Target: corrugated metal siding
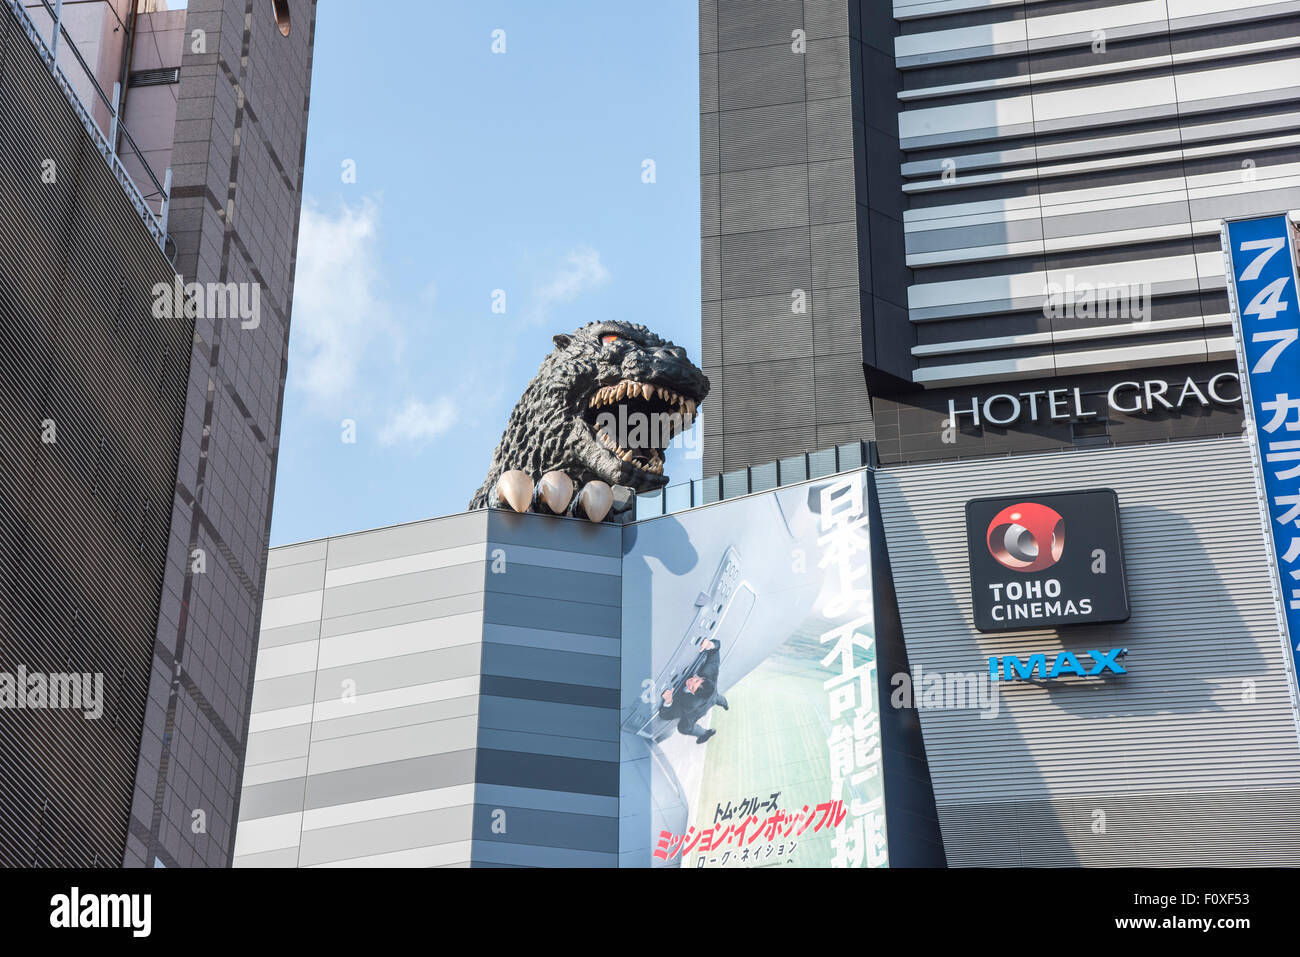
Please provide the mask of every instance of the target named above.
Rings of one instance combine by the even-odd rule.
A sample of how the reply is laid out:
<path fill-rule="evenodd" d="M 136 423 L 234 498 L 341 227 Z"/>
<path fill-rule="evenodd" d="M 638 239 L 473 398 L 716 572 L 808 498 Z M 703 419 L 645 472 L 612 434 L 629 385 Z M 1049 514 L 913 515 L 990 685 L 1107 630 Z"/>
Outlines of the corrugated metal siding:
<path fill-rule="evenodd" d="M 181 437 L 193 320 L 152 318 L 153 285 L 171 280 L 172 270 L 8 6 L 0 14 L 0 398 L 0 648 L 0 672 L 89 673 L 103 676 L 104 712 L 92 721 L 71 710 L 5 710 L 0 746 L 0 864 L 28 866 L 116 866 L 125 844 L 141 728 L 145 716 L 155 631 L 166 566 L 170 510 Z M 42 442 L 42 421 L 54 421 L 56 442 Z"/>
<path fill-rule="evenodd" d="M 997 717 L 983 720 L 977 710 L 922 710 L 921 719 L 950 864 L 1087 863 L 1294 863 L 1300 856 L 1300 750 L 1286 676 L 1283 644 L 1277 630 L 1247 448 L 1239 439 L 1221 439 L 899 468 L 878 473 L 878 486 L 910 662 L 932 672 L 984 672 L 989 655 L 1128 647 L 1127 675 L 1110 679 L 1056 681 L 1049 688 L 1021 682 L 1003 686 Z M 1118 492 L 1133 617 L 1125 624 L 1000 634 L 977 633 L 972 623 L 963 508 L 968 499 L 990 495 L 1060 491 L 1090 487 L 1112 487 Z M 1107 833 L 1092 832 L 1093 810 L 1106 811 Z"/>

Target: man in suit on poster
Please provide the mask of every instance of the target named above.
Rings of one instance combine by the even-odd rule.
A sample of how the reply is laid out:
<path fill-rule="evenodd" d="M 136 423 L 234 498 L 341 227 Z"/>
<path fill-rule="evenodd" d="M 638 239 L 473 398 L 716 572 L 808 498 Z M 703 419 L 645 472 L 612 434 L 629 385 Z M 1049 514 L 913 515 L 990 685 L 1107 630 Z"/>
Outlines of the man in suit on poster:
<path fill-rule="evenodd" d="M 679 733 L 695 737 L 697 743 L 703 744 L 716 733 L 716 729 L 701 729 L 697 724 L 716 703 L 726 711 L 729 707 L 726 698 L 717 692 L 720 666 L 720 653 L 719 642 L 704 638 L 700 646 L 701 653 L 683 680 L 663 692 L 661 705 L 658 712 L 660 717 L 668 720 L 677 719 Z"/>

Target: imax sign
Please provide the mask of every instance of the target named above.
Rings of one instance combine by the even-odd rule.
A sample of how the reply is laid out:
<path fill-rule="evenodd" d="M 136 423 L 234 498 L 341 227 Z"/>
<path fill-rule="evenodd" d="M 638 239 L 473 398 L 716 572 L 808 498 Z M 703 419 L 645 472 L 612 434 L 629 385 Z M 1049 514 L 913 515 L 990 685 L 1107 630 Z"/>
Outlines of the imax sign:
<path fill-rule="evenodd" d="M 1046 655 L 1042 653 L 1031 655 L 1024 661 L 1013 655 L 988 658 L 990 680 L 1033 680 L 1036 673 L 1039 679 L 1055 679 L 1069 675 L 1081 677 L 1096 677 L 1107 671 L 1117 674 L 1128 673 L 1118 660 L 1127 655 L 1127 649 L 1120 648 L 1105 652 L 1095 650 L 1085 651 L 1084 656 L 1092 659 L 1092 666 L 1086 669 L 1074 653 L 1064 652 L 1058 654 L 1049 669 Z"/>

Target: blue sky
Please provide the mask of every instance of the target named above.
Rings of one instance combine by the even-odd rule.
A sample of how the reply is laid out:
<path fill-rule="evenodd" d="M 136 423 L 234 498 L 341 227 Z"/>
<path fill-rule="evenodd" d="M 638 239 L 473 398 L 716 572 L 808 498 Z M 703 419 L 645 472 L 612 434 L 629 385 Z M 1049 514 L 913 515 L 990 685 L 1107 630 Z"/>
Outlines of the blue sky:
<path fill-rule="evenodd" d="M 481 482 L 510 410 L 551 346 L 551 335 L 606 317 L 641 322 L 684 347 L 699 363 L 698 54 L 696 0 L 638 3 L 607 0 L 408 0 L 369 5 L 323 0 L 319 4 L 298 269 L 271 544 L 277 545 L 461 511 Z M 698 452 L 673 449 L 666 468 L 674 484 L 700 475 Z M 506 314 L 492 313 L 494 290 L 504 290 Z M 495 30 L 504 30 L 505 53 L 492 53 Z M 343 420 L 355 421 L 355 442 L 345 442 Z M 654 183 L 643 182 L 643 162 L 653 160 Z M 355 182 L 344 182 L 347 162 L 355 163 Z"/>

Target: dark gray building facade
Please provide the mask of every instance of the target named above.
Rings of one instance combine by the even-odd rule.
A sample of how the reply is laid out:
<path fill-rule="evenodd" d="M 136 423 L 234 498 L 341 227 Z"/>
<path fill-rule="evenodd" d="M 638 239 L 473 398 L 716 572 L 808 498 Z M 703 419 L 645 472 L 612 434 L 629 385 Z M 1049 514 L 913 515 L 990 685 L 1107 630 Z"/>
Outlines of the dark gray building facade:
<path fill-rule="evenodd" d="M 262 595 L 289 329 L 315 17 L 312 1 L 193 0 L 186 10 L 156 15 L 136 3 L 84 4 L 74 15 L 107 18 L 120 49 L 87 64 L 64 27 L 52 70 L 50 28 L 56 10 L 5 2 L 0 12 L 3 46 L 0 56 L 0 204 L 3 412 L 9 442 L 3 457 L 4 525 L 0 535 L 5 643 L 0 691 L 5 794 L 0 802 L 0 861 L 26 866 L 227 866 L 231 860 Z M 91 718 L 74 709 L 15 707 L 10 690 L 18 679 L 66 673 L 102 679 L 102 714 Z M 175 121 L 149 114 L 144 95 L 122 114 L 155 127 L 147 156 L 122 125 L 110 136 L 103 80 L 117 75 L 129 92 L 142 84 L 175 89 Z M 177 16 L 186 29 L 175 53 L 151 36 L 144 60 L 133 59 L 134 33 L 165 25 L 174 33 Z M 135 185 L 158 156 L 170 157 L 171 191 L 165 214 L 158 186 Z M 177 284 L 199 284 L 198 303 L 170 296 Z"/>
<path fill-rule="evenodd" d="M 703 366 L 714 386 L 705 414 L 704 474 L 724 472 L 816 448 L 872 438 L 872 414 L 862 368 L 867 365 L 899 373 L 912 341 L 906 320 L 908 271 L 902 260 L 902 196 L 896 113 L 892 99 L 901 84 L 891 56 L 895 24 L 885 4 L 838 0 L 772 0 L 768 2 L 700 1 L 702 344 Z"/>
<path fill-rule="evenodd" d="M 705 475 L 840 442 L 875 439 L 882 464 L 1238 433 L 1240 402 L 1198 401 L 1216 375 L 1236 370 L 1217 232 L 1220 219 L 1300 208 L 1295 139 L 1298 12 L 1290 5 L 1248 0 L 1212 5 L 1183 0 L 1163 6 L 1093 0 L 1036 0 L 991 4 L 953 0 L 701 0 L 702 336 L 705 367 L 715 385 L 705 417 Z M 1112 386 L 1166 382 L 1166 401 L 1112 401 Z M 971 406 L 1007 394 L 1018 397 L 1023 414 L 973 415 Z M 1078 389 L 1076 408 L 1046 407 L 1048 391 Z"/>

